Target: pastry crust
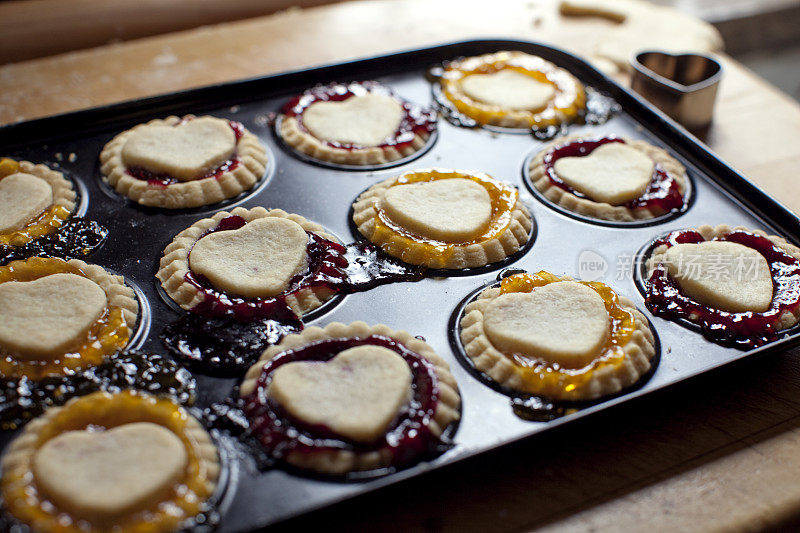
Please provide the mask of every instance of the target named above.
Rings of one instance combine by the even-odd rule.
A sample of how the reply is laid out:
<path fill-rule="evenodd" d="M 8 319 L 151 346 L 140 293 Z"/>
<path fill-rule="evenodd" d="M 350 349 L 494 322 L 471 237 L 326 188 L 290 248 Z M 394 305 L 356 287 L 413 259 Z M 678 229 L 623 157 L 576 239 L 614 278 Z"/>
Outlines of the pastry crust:
<path fill-rule="evenodd" d="M 489 239 L 465 244 L 437 242 L 424 237 L 404 238 L 393 230 L 389 232 L 379 230 L 378 215 L 382 211 L 381 204 L 387 192 L 392 186 L 405 183 L 405 176 L 429 174 L 433 176 L 442 176 L 443 179 L 476 176 L 483 180 L 490 180 L 502 187 L 509 187 L 484 174 L 438 169 L 430 169 L 410 172 L 400 176 L 387 179 L 374 185 L 361 194 L 353 204 L 353 220 L 359 232 L 370 241 L 380 246 L 385 252 L 410 264 L 423 265 L 433 268 L 458 269 L 480 267 L 503 260 L 521 249 L 532 237 L 533 220 L 527 209 L 520 201 L 517 192 L 516 200 L 510 212 L 508 225 Z M 443 254 L 429 255 L 428 250 L 432 242 L 434 246 L 446 247 L 447 251 Z M 496 221 L 503 213 L 494 212 L 491 221 Z"/>
<path fill-rule="evenodd" d="M 436 410 L 428 426 L 434 437 L 440 437 L 445 429 L 460 418 L 460 406 L 461 402 L 457 384 L 449 369 L 449 365 L 426 343 L 416 338 L 406 331 L 396 331 L 383 324 L 370 326 L 361 320 L 350 324 L 334 322 L 322 328 L 310 327 L 299 333 L 284 337 L 279 344 L 270 347 L 262 355 L 259 361 L 249 369 L 241 386 L 240 395 L 244 398 L 254 391 L 259 377 L 265 364 L 278 354 L 288 350 L 299 348 L 314 342 L 327 339 L 366 337 L 377 335 L 389 337 L 431 362 L 434 366 L 437 374 L 439 396 Z M 286 455 L 285 460 L 293 466 L 326 474 L 340 475 L 349 472 L 373 470 L 390 466 L 392 458 L 389 454 L 378 451 L 327 450 L 310 453 L 293 452 Z"/>
<path fill-rule="evenodd" d="M 775 246 L 796 259 L 800 260 L 800 248 L 790 243 L 782 237 L 768 234 L 762 230 L 752 229 L 742 226 L 731 227 L 725 224 L 714 226 L 703 225 L 694 229 L 708 241 L 727 235 L 735 231 L 744 231 L 758 235 L 767 239 Z M 656 267 L 663 262 L 668 246 L 663 244 L 654 249 L 646 261 L 646 280 L 649 279 Z M 779 331 L 787 329 L 792 327 L 800 322 L 800 305 L 793 312 L 787 311 L 780 315 L 777 325 Z"/>
<path fill-rule="evenodd" d="M 592 400 L 614 394 L 634 384 L 650 370 L 655 353 L 655 340 L 646 317 L 634 307 L 634 303 L 619 295 L 619 306 L 634 315 L 635 329 L 622 349 L 623 355 L 621 362 L 591 370 L 589 378 L 576 381 L 571 389 L 559 379 L 553 386 L 533 385 L 523 377 L 520 366 L 515 364 L 510 357 L 499 350 L 492 344 L 484 329 L 484 314 L 491 302 L 501 294 L 501 289 L 495 285 L 483 291 L 465 307 L 460 324 L 459 338 L 466 354 L 471 360 L 476 369 L 502 387 L 517 392 L 531 394 L 555 400 L 569 401 Z M 559 281 L 573 281 L 569 276 L 563 276 Z"/>
<path fill-rule="evenodd" d="M 586 94 L 582 84 L 569 72 L 540 57 L 516 51 L 503 51 L 494 53 L 460 59 L 447 64 L 440 80 L 443 96 L 461 113 L 483 125 L 489 125 L 507 128 L 538 128 L 566 123 L 574 121 L 585 108 Z M 483 102 L 470 97 L 461 85 L 461 81 L 466 77 L 473 74 L 491 74 L 507 68 L 512 70 L 530 75 L 540 82 L 551 84 L 555 90 L 554 96 L 542 109 L 516 109 Z"/>
<path fill-rule="evenodd" d="M 325 239 L 335 242 L 339 242 L 336 237 L 326 232 L 322 226 L 310 221 L 299 215 L 291 214 L 279 209 L 268 210 L 262 207 L 249 209 L 238 207 L 229 212 L 222 211 L 209 218 L 202 219 L 178 234 L 165 249 L 156 276 L 167 295 L 183 309 L 190 310 L 204 300 L 204 294 L 184 278 L 189 271 L 189 254 L 194 244 L 208 231 L 218 226 L 221 220 L 229 216 L 240 216 L 247 222 L 266 217 L 276 217 L 288 219 L 296 223 L 308 232 L 312 232 Z M 286 302 L 299 317 L 319 307 L 333 296 L 334 292 L 322 286 L 306 287 L 286 297 Z"/>
<path fill-rule="evenodd" d="M 550 202 L 572 212 L 597 219 L 622 222 L 652 219 L 667 214 L 644 207 L 632 209 L 624 205 L 614 205 L 576 196 L 553 183 L 547 175 L 544 163 L 544 159 L 551 150 L 574 141 L 584 139 L 591 139 L 597 137 L 584 134 L 577 134 L 560 138 L 547 144 L 529 163 L 529 179 L 531 184 Z M 688 179 L 685 168 L 665 150 L 642 141 L 619 137 L 628 146 L 648 156 L 665 172 L 675 180 L 685 205 Z"/>
<path fill-rule="evenodd" d="M 34 239 L 54 232 L 64 221 L 75 213 L 77 195 L 72 182 L 61 173 L 41 164 L 35 164 L 25 160 L 16 162 L 19 169 L 12 173 L 23 173 L 35 176 L 45 181 L 51 187 L 53 200 L 51 205 L 39 213 L 30 221 L 20 228 L 0 234 L 0 244 L 7 244 L 13 246 L 22 246 Z"/>
<path fill-rule="evenodd" d="M 213 204 L 236 196 L 253 188 L 258 181 L 262 179 L 266 171 L 267 157 L 266 150 L 255 135 L 243 128 L 234 153 L 239 162 L 235 168 L 226 170 L 219 175 L 188 181 L 181 181 L 165 185 L 151 185 L 147 181 L 130 176 L 122 159 L 122 152 L 126 142 L 133 132 L 150 125 L 174 126 L 184 121 L 194 119 L 193 114 L 182 117 L 170 116 L 164 119 L 155 119 L 119 134 L 106 144 L 100 155 L 101 168 L 105 181 L 119 193 L 142 205 L 172 209 L 190 208 Z"/>
<path fill-rule="evenodd" d="M 339 147 L 316 137 L 305 128 L 298 117 L 282 114 L 279 119 L 278 131 L 280 136 L 287 145 L 299 152 L 319 161 L 342 165 L 365 166 L 384 165 L 411 156 L 424 148 L 431 135 L 429 131 L 418 129 L 410 140 L 396 145 L 391 144 L 375 146 L 363 146 L 353 145 L 347 148 Z M 412 104 L 406 102 L 379 85 L 375 84 L 366 85 L 355 84 L 369 92 L 379 88 L 378 94 L 385 94 L 389 96 L 405 107 Z"/>
<path fill-rule="evenodd" d="M 111 274 L 98 265 L 89 264 L 77 259 L 66 261 L 56 258 L 44 258 L 34 257 L 26 260 L 12 262 L 0 268 L 0 272 L 10 272 L 30 269 L 34 274 L 35 279 L 62 272 L 81 275 L 99 286 L 105 294 L 107 312 L 94 324 L 98 324 L 103 320 L 113 320 L 114 313 L 118 313 L 126 330 L 126 335 L 130 340 L 136 327 L 139 309 L 138 301 L 132 288 L 126 285 L 123 276 Z M 38 379 L 54 372 L 59 374 L 97 364 L 114 353 L 105 353 L 117 345 L 106 338 L 105 342 L 94 342 L 82 348 L 80 353 L 81 357 L 57 358 L 44 364 L 40 361 L 9 360 L 0 362 L 0 376 L 10 377 L 21 374 L 33 379 Z M 121 334 L 115 327 L 111 333 L 116 341 Z M 38 270 L 43 270 L 48 273 L 38 275 Z M 5 274 L 2 278 L 9 282 L 15 278 L 6 279 Z M 91 353 L 82 353 L 86 349 Z"/>
<path fill-rule="evenodd" d="M 220 473 L 219 454 L 209 434 L 196 419 L 170 400 L 160 399 L 142 392 L 123 391 L 118 393 L 97 392 L 83 397 L 73 398 L 63 406 L 49 408 L 45 413 L 28 424 L 23 431 L 8 447 L 2 459 L 2 494 L 9 512 L 17 519 L 43 533 L 57 532 L 71 533 L 108 531 L 103 524 L 98 525 L 76 520 L 64 524 L 64 513 L 48 502 L 45 506 L 46 496 L 40 493 L 33 475 L 33 462 L 37 452 L 48 440 L 73 429 L 85 429 L 89 424 L 76 428 L 72 427 L 75 417 L 79 420 L 96 416 L 104 422 L 100 425 L 109 428 L 139 421 L 157 420 L 160 426 L 173 431 L 182 441 L 193 464 L 188 467 L 181 481 L 186 487 L 173 493 L 167 511 L 163 505 L 153 510 L 135 513 L 142 515 L 120 531 L 128 531 L 137 526 L 146 525 L 148 531 L 165 533 L 177 530 L 181 523 L 199 513 L 203 504 L 213 495 Z M 115 410 L 120 410 L 118 419 L 109 424 Z M 181 433 L 176 432 L 175 427 L 181 427 Z M 134 403 L 126 411 L 127 403 Z"/>

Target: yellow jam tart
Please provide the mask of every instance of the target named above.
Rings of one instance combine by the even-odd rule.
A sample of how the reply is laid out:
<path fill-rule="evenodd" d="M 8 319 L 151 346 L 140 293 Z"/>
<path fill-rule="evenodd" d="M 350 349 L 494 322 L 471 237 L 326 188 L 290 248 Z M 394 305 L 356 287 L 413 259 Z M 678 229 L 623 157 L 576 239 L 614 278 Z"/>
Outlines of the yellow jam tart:
<path fill-rule="evenodd" d="M 530 239 L 533 222 L 527 209 L 519 200 L 517 189 L 485 174 L 443 169 L 428 169 L 408 172 L 376 184 L 360 195 L 353 206 L 353 219 L 360 233 L 387 253 L 408 263 L 436 268 L 454 269 L 479 267 L 502 260 L 519 250 Z"/>
<path fill-rule="evenodd" d="M 35 165 L 27 161 L 18 161 L 8 158 L 0 158 L 0 245 L 13 246 L 22 246 L 35 239 L 54 232 L 58 228 L 74 213 L 76 195 L 71 182 L 60 173 L 42 165 Z"/>
<path fill-rule="evenodd" d="M 585 108 L 586 95 L 582 84 L 568 72 L 541 58 L 520 52 L 504 51 L 452 61 L 446 65 L 440 81 L 443 96 L 461 113 L 481 124 L 512 128 L 539 128 L 574 121 Z"/>
<path fill-rule="evenodd" d="M 8 448 L 3 458 L 1 489 L 7 513 L 40 533 L 142 532 L 155 533 L 176 531 L 188 520 L 204 511 L 217 483 L 219 472 L 218 453 L 210 437 L 197 420 L 172 401 L 133 391 L 124 391 L 114 394 L 99 392 L 71 400 L 62 407 L 51 408 L 27 426 L 24 431 Z"/>
<path fill-rule="evenodd" d="M 14 261 L 0 268 L 0 377 L 9 378 L 25 377 L 36 380 L 51 375 L 62 375 L 99 364 L 106 358 L 125 348 L 137 319 L 138 307 L 133 290 L 125 285 L 122 277 L 109 274 L 101 267 L 76 260 L 65 261 L 61 259 L 36 257 L 21 261 Z"/>
<path fill-rule="evenodd" d="M 615 393 L 633 384 L 650 369 L 655 352 L 653 336 L 646 319 L 626 298 L 620 297 L 607 285 L 597 282 L 582 282 L 541 271 L 535 274 L 515 274 L 504 279 L 499 287 L 489 287 L 466 307 L 461 323 L 460 337 L 466 353 L 472 360 L 476 368 L 505 388 L 554 400 L 588 400 Z"/>

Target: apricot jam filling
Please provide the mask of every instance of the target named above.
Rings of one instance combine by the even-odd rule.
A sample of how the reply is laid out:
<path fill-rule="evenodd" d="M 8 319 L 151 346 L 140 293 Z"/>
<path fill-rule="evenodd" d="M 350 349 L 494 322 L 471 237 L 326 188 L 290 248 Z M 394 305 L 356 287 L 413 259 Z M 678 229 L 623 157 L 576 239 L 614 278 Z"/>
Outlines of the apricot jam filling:
<path fill-rule="evenodd" d="M 31 473 L 33 455 L 3 474 L 2 495 L 8 512 L 16 519 L 26 524 L 35 524 L 43 530 L 65 533 L 84 533 L 98 531 L 149 533 L 176 531 L 186 519 L 193 517 L 204 511 L 206 501 L 211 497 L 213 489 L 209 481 L 215 478 L 203 459 L 200 445 L 192 432 L 191 421 L 186 411 L 170 400 L 127 390 L 116 394 L 98 392 L 76 399 L 51 417 L 39 431 L 34 446 L 37 451 L 49 440 L 69 431 L 101 431 L 131 423 L 150 422 L 166 428 L 180 438 L 187 453 L 187 466 L 183 477 L 157 505 L 133 513 L 114 524 L 112 529 L 90 524 L 59 509 L 42 493 Z"/>
<path fill-rule="evenodd" d="M 601 297 L 610 318 L 609 334 L 605 344 L 592 362 L 582 368 L 572 369 L 563 368 L 556 363 L 551 363 L 522 354 L 516 353 L 504 354 L 513 361 L 515 369 L 530 389 L 543 397 L 556 397 L 563 391 L 570 392 L 585 386 L 596 372 L 609 367 L 616 369 L 625 363 L 625 355 L 623 349 L 636 328 L 633 314 L 620 306 L 617 294 L 608 286 L 599 282 L 577 281 L 594 290 Z M 503 279 L 501 283 L 501 294 L 516 293 L 529 293 L 540 287 L 553 283 L 557 283 L 565 280 L 545 271 L 540 271 L 534 274 L 516 274 Z"/>
<path fill-rule="evenodd" d="M 33 240 L 55 232 L 71 214 L 67 208 L 61 205 L 54 204 L 28 222 L 21 228 L 0 232 L 0 245 L 11 246 L 22 246 Z M 20 172 L 20 166 L 18 162 L 9 158 L 0 158 L 0 180 L 10 175 Z"/>
<path fill-rule="evenodd" d="M 16 378 L 25 377 L 36 381 L 47 376 L 71 374 L 78 370 L 98 365 L 106 358 L 125 348 L 130 338 L 130 329 L 124 317 L 122 308 L 108 306 L 101 316 L 89 329 L 80 344 L 64 354 L 48 360 L 24 360 L 16 357 L 14 353 L 0 346 L 0 378 Z M 32 281 L 55 273 L 68 273 L 88 277 L 82 270 L 60 259 L 35 257 L 24 261 L 14 261 L 7 265 L 0 267 L 0 283 L 11 281 Z"/>
<path fill-rule="evenodd" d="M 442 269 L 458 247 L 482 243 L 498 237 L 509 227 L 518 198 L 518 192 L 514 187 L 496 180 L 485 174 L 470 174 L 462 172 L 431 169 L 424 171 L 410 171 L 400 176 L 392 186 L 429 182 L 446 179 L 461 178 L 469 179 L 483 187 L 489 195 L 491 202 L 491 220 L 481 234 L 467 241 L 459 243 L 450 243 L 433 239 L 415 234 L 391 220 L 387 213 L 380 206 L 376 206 L 375 223 L 375 233 L 371 240 L 380 246 L 387 253 L 411 264 L 435 264 Z"/>
<path fill-rule="evenodd" d="M 443 95 L 452 103 L 459 112 L 473 119 L 482 125 L 491 124 L 513 115 L 515 120 L 524 122 L 527 127 L 538 127 L 569 122 L 579 117 L 586 104 L 586 94 L 581 84 L 566 71 L 539 57 L 510 52 L 501 52 L 487 56 L 473 57 L 452 62 L 446 65 L 440 80 Z M 529 110 L 511 109 L 474 100 L 463 91 L 461 83 L 466 77 L 475 74 L 493 74 L 504 70 L 510 70 L 530 77 L 538 82 L 552 85 L 555 94 L 542 108 Z"/>

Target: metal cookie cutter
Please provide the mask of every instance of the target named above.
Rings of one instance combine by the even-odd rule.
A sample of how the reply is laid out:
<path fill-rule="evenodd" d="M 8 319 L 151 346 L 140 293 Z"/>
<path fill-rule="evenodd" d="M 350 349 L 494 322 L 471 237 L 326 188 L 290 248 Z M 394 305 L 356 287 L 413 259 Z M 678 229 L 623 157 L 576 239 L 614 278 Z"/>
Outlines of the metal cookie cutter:
<path fill-rule="evenodd" d="M 694 130 L 703 128 L 709 125 L 712 119 L 714 102 L 722 72 L 722 68 L 719 62 L 708 56 L 697 54 L 683 54 L 675 55 L 658 51 L 645 51 L 636 55 L 632 62 L 634 69 L 631 84 L 632 89 L 637 92 L 671 117 L 690 129 Z"/>

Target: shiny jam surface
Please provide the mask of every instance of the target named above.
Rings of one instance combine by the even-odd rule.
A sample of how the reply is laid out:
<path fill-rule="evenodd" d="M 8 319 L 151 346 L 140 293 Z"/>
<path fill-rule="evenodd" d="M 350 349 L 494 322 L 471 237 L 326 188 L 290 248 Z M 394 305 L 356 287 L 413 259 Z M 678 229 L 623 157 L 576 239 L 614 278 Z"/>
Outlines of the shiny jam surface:
<path fill-rule="evenodd" d="M 440 80 L 443 95 L 458 111 L 482 125 L 489 124 L 511 114 L 517 116 L 526 113 L 529 128 L 560 124 L 564 119 L 570 121 L 578 117 L 585 107 L 586 95 L 584 88 L 565 71 L 538 57 L 501 52 L 492 55 L 490 59 L 482 57 L 474 57 L 445 64 Z M 478 74 L 492 74 L 506 69 L 515 71 L 533 78 L 539 82 L 551 85 L 555 88 L 555 96 L 540 109 L 526 110 L 512 110 L 473 100 L 464 93 L 460 86 L 462 80 L 469 75 Z"/>
<path fill-rule="evenodd" d="M 288 117 L 296 117 L 301 130 L 308 132 L 302 122 L 303 112 L 314 103 L 330 101 L 334 102 L 343 101 L 355 96 L 361 96 L 370 93 L 386 95 L 396 99 L 403 107 L 404 114 L 398 129 L 393 136 L 384 140 L 378 147 L 382 148 L 393 147 L 400 149 L 410 146 L 416 136 L 421 135 L 428 136 L 436 130 L 436 111 L 426 109 L 398 98 L 387 88 L 374 81 L 365 81 L 346 84 L 333 84 L 315 87 L 292 99 L 283 108 L 282 113 Z M 337 148 L 348 150 L 365 148 L 356 144 L 331 141 L 324 141 L 327 145 Z"/>
<path fill-rule="evenodd" d="M 113 394 L 98 392 L 81 398 L 61 411 L 39 432 L 37 447 L 65 432 L 87 430 L 100 431 L 135 422 L 151 422 L 168 429 L 181 439 L 187 452 L 188 464 L 183 479 L 171 488 L 158 505 L 134 512 L 114 524 L 113 531 L 121 533 L 160 533 L 178 530 L 182 522 L 205 510 L 206 502 L 211 495 L 207 482 L 212 476 L 201 459 L 202 451 L 189 430 L 189 416 L 183 408 L 169 400 L 129 391 Z M 89 524 L 84 520 L 61 511 L 41 492 L 27 464 L 4 473 L 2 480 L 2 495 L 8 512 L 19 521 L 29 524 L 47 525 L 49 531 L 58 531 L 64 533 L 83 533 L 97 531 L 112 531 L 101 524 Z"/>
<path fill-rule="evenodd" d="M 684 199 L 679 189 L 677 181 L 657 164 L 650 183 L 644 193 L 638 198 L 622 205 L 630 209 L 647 208 L 657 212 L 665 213 L 683 208 Z M 555 162 L 564 157 L 582 157 L 590 155 L 598 146 L 614 142 L 624 143 L 624 140 L 613 136 L 594 139 L 582 139 L 571 141 L 563 145 L 552 148 L 545 156 L 543 162 L 545 172 L 553 184 L 579 198 L 587 198 L 584 194 L 574 189 L 560 179 L 554 168 Z"/>
<path fill-rule="evenodd" d="M 70 211 L 60 205 L 51 205 L 22 228 L 0 232 L 0 246 L 10 246 L 17 247 L 25 245 L 33 240 L 55 232 L 70 216 Z M 0 163 L 0 179 L 20 171 L 20 166 L 18 162 L 9 158 L 1 158 Z"/>
<path fill-rule="evenodd" d="M 0 266 L 15 260 L 21 260 L 31 257 L 57 257 L 66 259 L 83 258 L 94 252 L 104 243 L 109 230 L 95 221 L 80 217 L 71 217 L 59 227 L 54 232 L 32 240 L 21 246 L 0 246 Z"/>
<path fill-rule="evenodd" d="M 156 173 L 141 167 L 132 167 L 126 169 L 126 174 L 140 180 L 147 181 L 148 185 L 155 187 L 165 187 L 182 182 L 166 173 Z M 235 150 L 231 158 L 215 169 L 211 170 L 195 180 L 210 178 L 218 179 L 225 173 L 236 169 L 240 163 Z M 244 128 L 241 123 L 233 121 L 229 121 L 229 125 L 234 132 L 237 144 L 244 133 Z M 187 118 L 174 125 L 176 126 L 186 123 Z"/>
<path fill-rule="evenodd" d="M 800 305 L 800 262 L 773 244 L 769 239 L 746 231 L 736 230 L 726 235 L 717 237 L 713 240 L 734 242 L 752 248 L 764 256 L 769 266 L 773 281 L 773 298 L 769 309 L 762 313 L 751 312 L 733 313 L 715 309 L 700 303 L 681 293 L 679 285 L 669 274 L 665 265 L 659 264 L 646 282 L 647 294 L 645 304 L 650 311 L 659 316 L 670 319 L 684 319 L 698 325 L 706 338 L 721 345 L 747 349 L 760 346 L 777 339 L 781 316 L 785 313 L 793 313 Z M 699 243 L 706 240 L 701 234 L 693 230 L 675 231 L 656 243 L 656 247 L 663 245 L 669 247 L 679 244 Z"/>
<path fill-rule="evenodd" d="M 434 367 L 430 362 L 391 338 L 377 335 L 363 338 L 326 339 L 292 350 L 281 353 L 265 364 L 253 393 L 244 398 L 243 410 L 249 422 L 249 432 L 272 458 L 278 460 L 291 453 L 312 453 L 335 450 L 350 450 L 358 452 L 387 451 L 391 454 L 393 467 L 401 467 L 414 463 L 423 456 L 441 451 L 442 442 L 432 434 L 428 425 L 435 413 L 438 402 L 438 383 Z M 412 374 L 412 397 L 386 434 L 371 445 L 353 442 L 337 434 L 324 425 L 309 425 L 291 416 L 266 394 L 275 370 L 285 364 L 297 361 L 310 361 L 327 362 L 346 349 L 363 345 L 373 345 L 387 348 L 399 354 L 408 364 Z"/>
<path fill-rule="evenodd" d="M 393 186 L 437 181 L 442 179 L 463 178 L 469 179 L 481 185 L 490 196 L 492 207 L 490 223 L 482 234 L 468 241 L 456 244 L 432 239 L 411 233 L 400 225 L 394 223 L 380 207 L 376 207 L 374 242 L 378 243 L 385 252 L 412 264 L 436 264 L 442 268 L 458 247 L 485 242 L 501 235 L 509 226 L 518 197 L 518 191 L 512 186 L 498 181 L 484 174 L 469 174 L 456 171 L 443 171 L 432 169 L 423 171 L 410 171 L 400 176 Z"/>
<path fill-rule="evenodd" d="M 582 368 L 575 369 L 558 367 L 559 365 L 516 353 L 506 354 L 515 364 L 515 369 L 534 393 L 546 397 L 560 397 L 562 391 L 571 392 L 586 386 L 594 373 L 605 367 L 618 367 L 624 363 L 624 355 L 623 348 L 635 330 L 635 322 L 633 314 L 620 306 L 618 297 L 612 289 L 603 283 L 578 281 L 597 292 L 603 300 L 610 319 L 610 333 L 603 349 L 591 363 Z M 501 283 L 501 294 L 514 293 L 529 293 L 542 286 L 563 281 L 558 277 L 546 271 L 541 271 L 534 274 L 515 274 L 503 279 Z"/>
<path fill-rule="evenodd" d="M 47 360 L 20 360 L 12 352 L 0 347 L 0 378 L 12 378 L 25 377 L 36 380 L 49 376 L 71 374 L 78 370 L 97 365 L 110 356 L 125 348 L 130 338 L 130 328 L 124 318 L 121 308 L 109 307 L 103 314 L 90 328 L 80 345 L 75 347 L 63 355 Z M 50 258 L 32 258 L 25 261 L 15 261 L 0 268 L 0 283 L 11 281 L 32 281 L 56 273 L 69 273 L 87 277 L 80 269 L 60 259 Z"/>

